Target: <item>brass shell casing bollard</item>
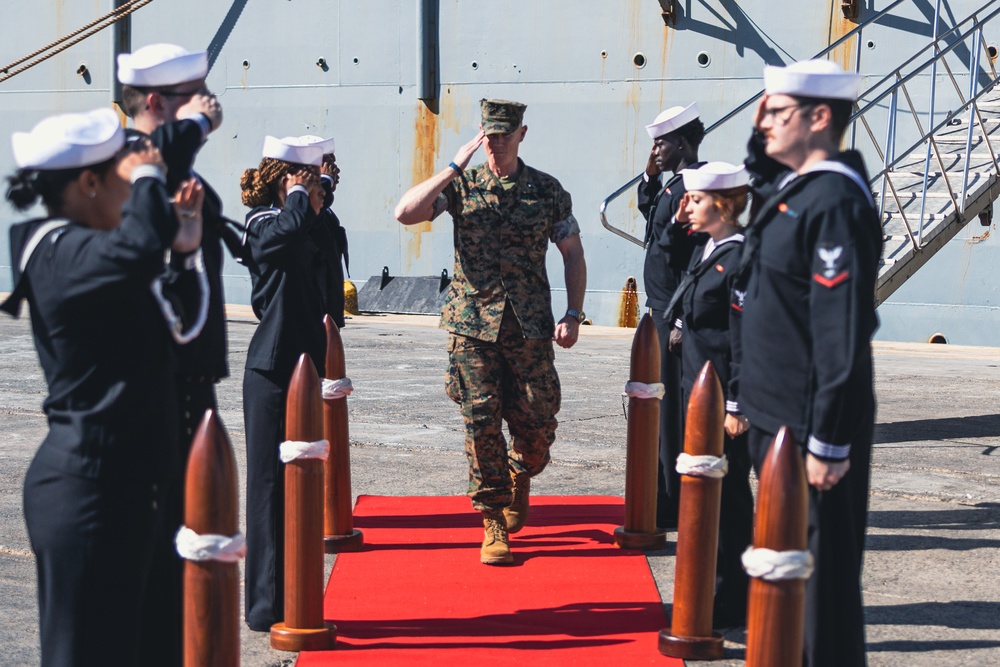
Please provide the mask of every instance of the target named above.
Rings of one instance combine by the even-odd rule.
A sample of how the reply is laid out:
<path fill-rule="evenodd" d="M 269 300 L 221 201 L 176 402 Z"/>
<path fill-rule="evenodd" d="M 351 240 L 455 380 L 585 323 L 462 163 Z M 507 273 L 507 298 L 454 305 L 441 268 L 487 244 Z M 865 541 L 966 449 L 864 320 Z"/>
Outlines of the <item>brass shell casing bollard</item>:
<path fill-rule="evenodd" d="M 723 655 L 723 638 L 712 630 L 712 618 L 717 556 L 722 479 L 681 475 L 680 513 L 675 566 L 673 607 L 671 627 L 660 632 L 658 646 L 662 654 L 683 659 L 704 660 L 720 659 Z M 685 428 L 684 450 L 688 455 L 722 457 L 724 442 L 724 400 L 721 386 L 711 362 L 706 362 L 694 384 L 689 400 Z"/>
<path fill-rule="evenodd" d="M 783 427 L 776 436 L 762 465 L 755 522 L 754 547 L 779 551 L 805 551 L 808 546 L 808 491 L 802 457 L 797 444 L 787 428 Z M 755 577 L 750 580 L 749 592 L 746 661 L 747 667 L 797 667 L 802 664 L 805 604 L 805 579 L 789 579 L 770 581 Z"/>
<path fill-rule="evenodd" d="M 666 543 L 666 533 L 656 528 L 656 496 L 660 403 L 658 399 L 629 397 L 625 497 L 625 524 L 614 531 L 614 542 L 621 548 L 642 550 L 662 548 Z M 646 313 L 640 322 L 633 340 L 630 369 L 630 381 L 648 384 L 660 382 L 660 356 L 658 333 L 650 315 Z"/>
<path fill-rule="evenodd" d="M 336 627 L 324 625 L 323 609 L 324 544 L 323 537 L 324 462 L 318 459 L 296 459 L 285 464 L 285 521 L 284 550 L 285 574 L 284 621 L 275 624 L 270 630 L 271 646 L 276 649 L 292 651 L 333 649 L 336 641 Z M 322 406 L 319 377 L 309 355 L 303 354 L 299 359 L 290 382 L 286 405 L 286 440 L 313 442 L 323 439 Z"/>
<path fill-rule="evenodd" d="M 184 564 L 183 635 L 184 667 L 238 667 L 240 663 L 240 623 L 238 562 L 202 561 L 185 560 Z M 236 462 L 228 436 L 214 411 L 205 412 L 194 438 L 186 466 L 184 525 L 200 535 L 234 536 L 239 532 L 239 509 Z"/>
<path fill-rule="evenodd" d="M 353 528 L 349 430 L 347 398 L 323 399 L 323 416 L 324 436 L 330 443 L 330 452 L 325 464 L 325 505 L 324 540 L 326 553 L 336 553 L 361 550 L 363 543 L 363 533 Z M 326 332 L 326 343 L 325 371 L 327 379 L 336 380 L 346 377 L 345 353 L 339 329 L 328 314 L 323 320 Z"/>

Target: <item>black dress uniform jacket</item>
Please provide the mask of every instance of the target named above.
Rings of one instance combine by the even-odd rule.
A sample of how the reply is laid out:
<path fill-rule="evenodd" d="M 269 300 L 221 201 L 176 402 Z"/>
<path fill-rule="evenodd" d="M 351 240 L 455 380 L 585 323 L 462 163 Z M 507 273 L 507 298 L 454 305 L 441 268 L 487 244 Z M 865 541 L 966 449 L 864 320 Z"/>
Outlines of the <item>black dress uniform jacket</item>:
<path fill-rule="evenodd" d="M 175 412 L 164 409 L 174 405 L 173 384 L 174 357 L 169 332 L 149 285 L 163 270 L 163 253 L 176 235 L 177 223 L 159 180 L 141 177 L 133 186 L 133 193 L 125 207 L 120 228 L 99 232 L 73 222 L 48 234 L 36 248 L 22 274 L 18 269 L 24 245 L 45 220 L 26 222 L 10 227 L 15 289 L 2 308 L 15 315 L 22 299 L 28 299 L 35 343 L 50 392 L 43 405 L 51 428 L 37 455 L 49 466 L 74 475 L 111 480 L 123 476 L 153 481 L 171 476 L 178 468 Z"/>
<path fill-rule="evenodd" d="M 223 242 L 231 249 L 239 247 L 239 239 L 235 232 L 227 226 L 227 220 L 223 217 L 221 199 L 211 186 L 199 177 L 205 193 L 203 208 L 203 229 L 201 246 L 209 290 L 208 312 L 204 327 L 197 338 L 178 348 L 179 364 L 178 372 L 181 377 L 202 378 L 209 383 L 228 377 L 227 343 L 224 307 L 225 300 L 222 282 Z M 168 168 L 168 192 L 175 192 L 180 183 L 195 174 L 192 169 L 195 157 L 205 140 L 201 125 L 193 118 L 162 124 L 149 137 L 153 144 L 158 147 Z M 136 130 L 126 130 L 130 138 L 145 136 Z M 176 262 L 171 268 L 177 270 Z"/>
<path fill-rule="evenodd" d="M 325 218 L 314 213 L 304 190 L 296 190 L 288 195 L 283 209 L 257 208 L 247 215 L 247 243 L 251 251 L 252 305 L 260 323 L 249 344 L 244 381 L 244 418 L 247 448 L 247 493 L 246 622 L 252 630 L 265 631 L 283 618 L 283 469 L 278 457 L 279 444 L 284 438 L 284 416 L 288 384 L 300 354 L 308 353 L 321 377 L 324 373 L 326 338 L 323 316 L 329 314 L 339 323 L 343 323 L 343 306 L 333 313 L 328 310 L 331 298 L 329 257 L 340 257 L 331 229 L 319 227 Z"/>
<path fill-rule="evenodd" d="M 319 213 L 319 218 L 309 235 L 325 259 L 317 268 L 317 276 L 323 301 L 324 312 L 329 313 L 338 327 L 344 328 L 344 267 L 341 262 L 347 258 L 347 241 L 346 232 L 335 213 L 326 205 Z"/>
<path fill-rule="evenodd" d="M 688 234 L 688 225 L 676 224 L 673 220 L 685 192 L 682 176 L 676 173 L 662 186 L 659 179 L 649 179 L 639 185 L 637 195 L 638 207 L 647 221 L 645 236 L 644 288 L 647 295 L 646 305 L 651 308 L 659 336 L 661 364 L 660 379 L 665 386 L 665 394 L 661 400 L 657 482 L 657 525 L 665 528 L 676 527 L 681 481 L 675 467 L 676 459 L 683 449 L 683 414 L 680 381 L 680 360 L 667 349 L 672 322 L 663 316 L 691 259 L 694 248 L 705 236 Z"/>
<path fill-rule="evenodd" d="M 733 348 L 739 342 L 740 311 L 738 304 L 733 303 L 732 294 L 738 280 L 743 236 L 737 235 L 715 247 L 707 259 L 702 259 L 704 243 L 696 248 L 688 271 L 677 290 L 669 316 L 683 321 L 683 331 L 681 348 L 683 389 L 689 393 L 705 361 L 711 361 L 718 376 L 726 398 L 728 412 L 738 412 L 738 354 L 734 355 Z"/>
<path fill-rule="evenodd" d="M 753 176 L 757 214 L 748 231 L 742 266 L 751 272 L 743 300 L 740 384 L 741 406 L 751 423 L 748 445 L 758 473 L 777 429 L 788 424 L 798 443 L 820 459 L 849 460 L 850 468 L 829 491 L 809 487 L 808 547 L 817 565 L 806 585 L 805 634 L 803 664 L 807 667 L 840 667 L 866 664 L 861 574 L 866 527 L 872 438 L 875 409 L 871 339 L 877 325 L 874 296 L 882 239 L 862 160 L 853 150 L 835 155 L 807 174 L 781 173 L 764 153 L 760 137 L 752 137 L 747 165 Z"/>
<path fill-rule="evenodd" d="M 155 557 L 171 540 L 175 526 L 166 525 L 163 504 L 179 483 L 181 473 L 176 402 L 174 345 L 150 285 L 163 273 L 163 255 L 178 227 L 163 185 L 155 178 L 140 178 L 134 185 L 118 229 L 98 231 L 72 222 L 37 238 L 34 233 L 48 221 L 21 223 L 11 228 L 15 291 L 2 308 L 15 315 L 22 298 L 29 301 L 34 339 L 49 391 L 43 405 L 50 428 L 25 477 L 24 514 L 37 562 L 42 666 L 97 665 L 108 659 L 102 626 L 111 615 L 118 619 L 122 636 L 115 649 L 119 665 L 140 665 L 139 649 L 180 644 L 179 628 L 150 592 L 151 583 L 169 579 L 165 559 Z M 31 238 L 41 239 L 21 273 L 20 261 Z M 175 297 L 192 311 L 198 294 L 191 289 Z M 141 664 L 172 664 L 158 654 L 144 657 Z M 175 287 L 196 285 L 182 280 Z"/>
<path fill-rule="evenodd" d="M 684 272 L 689 267 L 694 247 L 707 238 L 700 234 L 689 234 L 688 225 L 674 224 L 673 219 L 685 192 L 682 176 L 678 172 L 661 185 L 658 179 L 650 179 L 639 184 L 637 192 L 637 206 L 647 221 L 644 239 L 646 250 L 644 265 L 644 287 L 647 295 L 646 306 L 658 310 L 663 310 L 667 307 Z M 704 163 L 695 163 L 690 168 L 697 168 Z"/>
<path fill-rule="evenodd" d="M 336 253 L 336 247 L 330 245 L 332 237 L 325 229 L 316 229 L 322 219 L 310 208 L 308 194 L 297 190 L 289 195 L 283 209 L 256 208 L 247 217 L 247 240 L 253 259 L 251 305 L 260 322 L 249 346 L 246 368 L 265 370 L 286 370 L 290 374 L 300 354 L 309 353 L 321 375 L 325 366 L 326 336 L 322 321 L 325 314 L 327 283 L 323 277 L 327 270 L 327 256 Z M 339 322 L 344 320 L 341 308 Z"/>
<path fill-rule="evenodd" d="M 876 276 L 882 247 L 881 229 L 872 202 L 856 181 L 841 172 L 824 169 L 791 178 L 762 202 L 746 237 L 744 264 L 749 270 L 743 317 L 742 407 L 753 425 L 774 433 L 783 425 L 789 426 L 798 442 L 805 444 L 810 436 L 835 447 L 820 456 L 832 459 L 848 458 L 844 446 L 851 444 L 860 416 L 873 414 L 874 406 L 871 339 L 877 327 L 874 298 Z M 831 161 L 853 172 L 867 185 L 867 176 L 859 154 L 851 151 L 836 155 Z M 757 162 L 765 160 L 761 146 L 756 150 Z"/>

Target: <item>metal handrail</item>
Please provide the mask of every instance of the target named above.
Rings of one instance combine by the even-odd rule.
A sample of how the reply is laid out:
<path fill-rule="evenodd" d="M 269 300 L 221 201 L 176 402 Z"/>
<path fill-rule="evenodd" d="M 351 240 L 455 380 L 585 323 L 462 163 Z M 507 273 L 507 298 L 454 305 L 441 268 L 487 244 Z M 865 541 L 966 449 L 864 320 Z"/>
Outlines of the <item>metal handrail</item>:
<path fill-rule="evenodd" d="M 918 250 L 924 246 L 925 213 L 931 154 L 933 152 L 954 211 L 965 213 L 968 191 L 968 173 L 970 168 L 973 121 L 979 126 L 984 142 L 989 150 L 995 173 L 1000 174 L 1000 164 L 993 152 L 988 133 L 977 104 L 982 97 L 991 91 L 991 86 L 977 92 L 981 52 L 987 48 L 982 36 L 983 25 L 1000 14 L 1000 7 L 980 19 L 981 12 L 998 1 L 991 0 L 951 29 L 933 39 L 929 45 L 919 50 L 918 54 L 934 49 L 935 55 L 904 76 L 901 72 L 915 61 L 916 57 L 910 58 L 863 93 L 861 99 L 881 88 L 891 79 L 895 79 L 894 83 L 869 100 L 852 115 L 851 122 L 860 120 L 867 130 L 870 140 L 883 161 L 883 167 L 870 178 L 872 184 L 881 179 L 880 215 L 884 216 L 885 204 L 885 186 L 889 187 L 913 249 Z M 920 216 L 915 235 L 893 182 L 892 173 L 903 160 L 912 159 L 912 153 L 922 144 L 926 144 L 921 192 Z M 956 193 L 943 161 L 935 136 L 967 109 L 970 113 L 960 195 Z M 957 108 L 952 108 L 941 121 L 935 123 L 934 106 L 936 99 L 936 67 L 939 62 L 943 65 L 961 103 Z M 919 135 L 917 140 L 896 155 L 896 93 L 903 93 Z M 925 131 L 906 86 L 929 67 L 932 75 L 930 97 L 929 125 Z M 965 97 L 945 57 L 972 36 L 975 46 L 970 50 L 969 77 L 969 97 Z M 891 95 L 886 147 L 883 151 L 870 128 L 865 114 Z M 953 42 L 944 48 L 939 47 L 941 40 L 952 36 L 971 21 L 973 25 L 958 33 Z M 996 71 L 991 64 L 990 70 L 996 81 Z M 893 156 L 888 155 L 891 144 Z"/>
<path fill-rule="evenodd" d="M 612 225 L 607 221 L 606 212 L 609 204 L 634 186 L 643 178 L 644 172 L 640 173 L 620 187 L 603 200 L 599 208 L 599 213 L 602 224 L 607 230 L 640 246 L 645 247 L 644 241 Z M 858 25 L 840 38 L 812 57 L 814 59 L 825 56 L 853 37 L 859 36 L 862 30 L 884 16 L 890 11 L 906 0 L 894 0 L 885 8 Z M 733 109 L 706 129 L 706 136 L 750 106 L 764 94 L 763 89 Z"/>

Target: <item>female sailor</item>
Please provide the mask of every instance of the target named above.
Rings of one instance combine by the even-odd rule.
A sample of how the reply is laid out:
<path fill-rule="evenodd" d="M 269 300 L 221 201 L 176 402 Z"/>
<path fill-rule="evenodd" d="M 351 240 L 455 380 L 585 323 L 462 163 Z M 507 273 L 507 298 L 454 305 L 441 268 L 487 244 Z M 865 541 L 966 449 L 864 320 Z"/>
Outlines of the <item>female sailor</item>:
<path fill-rule="evenodd" d="M 145 598 L 146 583 L 160 574 L 152 571 L 154 548 L 162 531 L 176 530 L 162 521 L 162 500 L 180 477 L 171 336 L 183 333 L 172 303 L 196 311 L 197 279 L 177 281 L 173 302 L 164 298 L 159 276 L 163 273 L 165 249 L 189 254 L 200 242 L 201 188 L 190 180 L 181 186 L 172 209 L 165 186 L 165 170 L 159 151 L 144 141 L 124 150 L 125 135 L 114 111 L 102 109 L 88 113 L 54 116 L 12 137 L 13 156 L 19 168 L 8 180 L 7 198 L 17 210 L 27 210 L 40 198 L 48 215 L 10 227 L 14 291 L 1 307 L 16 317 L 23 299 L 29 304 L 34 341 L 49 390 L 43 406 L 50 427 L 25 476 L 24 515 L 37 566 L 42 666 L 107 664 L 109 629 L 114 633 L 114 664 L 127 665 L 152 664 L 138 653 L 166 626 Z"/>
<path fill-rule="evenodd" d="M 734 292 L 743 239 L 737 219 L 747 206 L 748 175 L 744 167 L 721 162 L 709 162 L 698 168 L 682 170 L 686 193 L 678 211 L 677 220 L 690 222 L 691 231 L 708 234 L 706 241 L 695 249 L 690 265 L 668 309 L 675 319 L 675 327 L 681 331 L 681 382 L 685 406 L 698 374 L 707 360 L 713 364 L 726 396 L 726 405 L 724 454 L 728 462 L 728 473 L 723 477 L 716 591 L 712 626 L 719 629 L 745 625 L 748 581 L 739 559 L 752 539 L 753 501 L 748 479 L 751 464 L 746 441 L 747 419 L 739 412 L 738 381 L 740 300 Z"/>

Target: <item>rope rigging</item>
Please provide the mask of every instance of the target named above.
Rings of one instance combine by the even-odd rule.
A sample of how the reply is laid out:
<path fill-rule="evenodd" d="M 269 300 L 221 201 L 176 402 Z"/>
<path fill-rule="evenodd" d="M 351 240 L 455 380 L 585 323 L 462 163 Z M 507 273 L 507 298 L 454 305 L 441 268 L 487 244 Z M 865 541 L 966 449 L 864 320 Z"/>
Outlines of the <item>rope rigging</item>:
<path fill-rule="evenodd" d="M 12 62 L 0 69 L 0 83 L 48 59 L 104 29 L 111 26 L 154 0 L 130 0 L 118 8 L 47 45 L 19 59 Z M 20 67 L 16 67 L 27 61 L 31 61 Z"/>

